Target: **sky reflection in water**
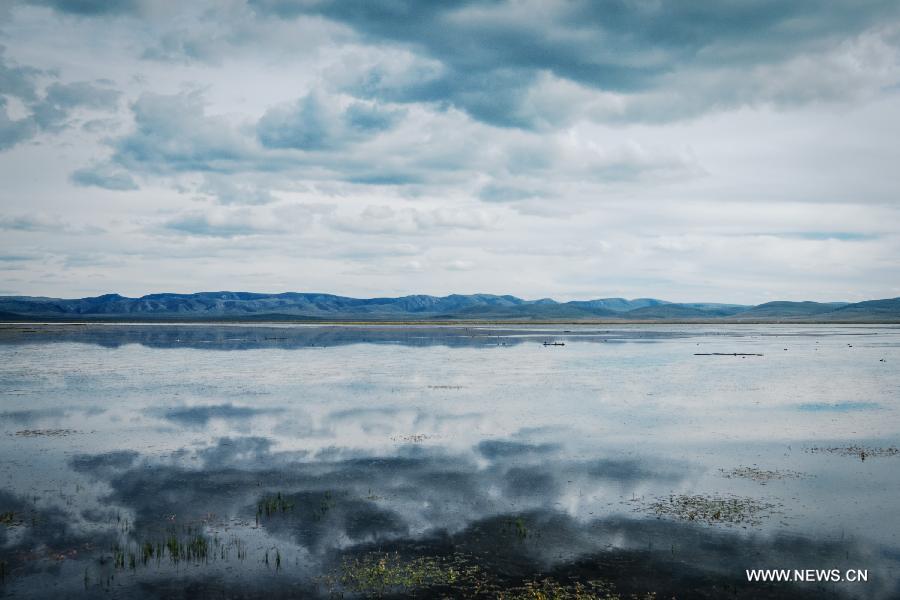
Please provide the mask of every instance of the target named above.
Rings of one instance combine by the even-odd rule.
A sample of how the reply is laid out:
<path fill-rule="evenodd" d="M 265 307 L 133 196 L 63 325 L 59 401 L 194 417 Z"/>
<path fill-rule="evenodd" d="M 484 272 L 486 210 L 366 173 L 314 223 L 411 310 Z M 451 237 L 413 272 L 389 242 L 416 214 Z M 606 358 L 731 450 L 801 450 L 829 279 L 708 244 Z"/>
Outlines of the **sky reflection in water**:
<path fill-rule="evenodd" d="M 376 553 L 444 557 L 459 553 L 502 587 L 548 576 L 560 581 L 605 579 L 624 592 L 657 591 L 660 597 L 818 597 L 824 592 L 868 599 L 897 597 L 900 568 L 900 457 L 889 452 L 862 456 L 854 448 L 891 449 L 899 443 L 900 328 L 848 326 L 703 326 L 438 328 L 434 327 L 16 326 L 0 329 L 0 514 L 0 559 L 4 564 L 0 595 L 15 597 L 116 595 L 126 597 L 253 595 L 327 597 L 347 560 Z M 738 499 L 768 505 L 752 521 L 714 522 L 655 514 L 654 504 L 680 495 Z M 866 584 L 750 586 L 743 575 L 747 568 L 862 568 L 871 574 Z M 141 560 L 141 546 L 167 541 L 174 534 L 182 543 L 201 537 L 210 544 L 204 560 Z M 764 356 L 695 356 L 715 352 L 760 353 Z"/>

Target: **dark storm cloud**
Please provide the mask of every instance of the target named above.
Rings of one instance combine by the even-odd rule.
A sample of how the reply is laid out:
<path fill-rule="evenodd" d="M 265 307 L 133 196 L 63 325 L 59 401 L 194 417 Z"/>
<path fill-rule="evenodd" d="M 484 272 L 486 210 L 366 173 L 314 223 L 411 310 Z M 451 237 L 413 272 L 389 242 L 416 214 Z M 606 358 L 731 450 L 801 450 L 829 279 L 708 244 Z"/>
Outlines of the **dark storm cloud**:
<path fill-rule="evenodd" d="M 802 53 L 818 52 L 897 16 L 900 6 L 895 1 L 873 0 L 855 3 L 838 3 L 819 0 L 786 3 L 726 1 L 651 2 L 619 0 L 600 2 L 533 3 L 485 1 L 421 2 L 409 0 L 385 3 L 346 1 L 250 0 L 259 12 L 288 19 L 301 15 L 319 15 L 351 27 L 370 43 L 398 44 L 437 62 L 431 66 L 420 66 L 400 75 L 375 67 L 351 87 L 357 94 L 400 102 L 431 102 L 459 107 L 477 119 L 500 126 L 536 126 L 541 119 L 526 107 L 528 92 L 543 73 L 597 90 L 628 93 L 645 92 L 672 81 L 665 78 L 679 71 L 731 69 L 737 71 L 756 66 L 783 62 Z M 712 108 L 726 100 L 730 105 L 741 98 L 706 97 L 705 108 Z"/>

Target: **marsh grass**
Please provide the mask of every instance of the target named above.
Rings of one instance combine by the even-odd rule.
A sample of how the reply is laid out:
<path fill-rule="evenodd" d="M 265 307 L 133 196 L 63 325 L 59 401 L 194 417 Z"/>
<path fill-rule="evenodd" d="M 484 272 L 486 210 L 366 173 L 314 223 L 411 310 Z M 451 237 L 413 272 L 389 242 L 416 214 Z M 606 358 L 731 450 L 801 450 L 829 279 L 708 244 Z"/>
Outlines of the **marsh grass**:
<path fill-rule="evenodd" d="M 652 600 L 656 597 L 654 593 L 624 596 L 615 591 L 614 586 L 608 582 L 595 580 L 583 583 L 563 584 L 552 579 L 548 578 L 540 581 L 533 581 L 512 589 L 497 591 L 496 596 L 497 600 L 626 600 Z"/>
<path fill-rule="evenodd" d="M 387 593 L 408 592 L 433 587 L 445 587 L 460 584 L 472 584 L 477 580 L 478 568 L 467 564 L 459 557 L 448 559 L 441 557 L 419 557 L 408 559 L 402 558 L 398 553 L 373 553 L 359 558 L 345 560 L 341 565 L 341 571 L 337 581 L 341 587 L 353 592 L 379 597 Z"/>
<path fill-rule="evenodd" d="M 873 447 L 857 445 L 849 445 L 851 446 L 831 447 L 813 447 L 805 449 L 808 453 L 819 454 L 830 454 L 842 456 L 851 456 L 860 458 L 864 462 L 867 458 L 896 456 L 900 453 L 900 449 L 894 446 L 884 447 Z"/>
<path fill-rule="evenodd" d="M 205 535 L 188 528 L 187 532 L 169 532 L 165 537 L 127 542 L 123 545 L 117 544 L 111 548 L 113 568 L 134 570 L 139 566 L 146 566 L 152 563 L 158 565 L 165 560 L 172 564 L 186 563 L 204 564 L 215 558 L 227 559 L 228 555 L 216 536 L 213 542 Z M 241 545 L 238 543 L 238 554 L 241 558 L 242 550 Z M 101 564 L 105 560 L 101 558 Z"/>
<path fill-rule="evenodd" d="M 747 497 L 691 495 L 672 495 L 667 498 L 657 500 L 641 508 L 660 517 L 676 518 L 680 520 L 701 522 L 709 524 L 742 525 L 756 525 L 773 513 L 777 505 Z"/>
<path fill-rule="evenodd" d="M 517 538 L 523 541 L 529 537 L 529 532 L 524 519 L 521 516 L 514 519 L 508 519 L 504 524 L 504 532 L 511 533 Z"/>
<path fill-rule="evenodd" d="M 319 505 L 314 510 L 313 516 L 314 520 L 321 520 L 326 516 L 328 512 L 337 506 L 337 502 L 330 491 L 326 491 L 319 502 Z"/>
<path fill-rule="evenodd" d="M 739 478 L 748 479 L 764 485 L 770 481 L 776 480 L 793 479 L 801 479 L 809 476 L 800 472 L 788 470 L 767 470 L 761 469 L 755 466 L 744 466 L 728 470 L 724 469 L 718 469 L 724 478 Z"/>
<path fill-rule="evenodd" d="M 396 442 L 411 443 L 420 443 L 435 437 L 430 435 L 424 434 L 407 434 L 401 435 L 391 436 L 390 440 Z"/>
<path fill-rule="evenodd" d="M 528 581 L 515 585 L 494 576 L 479 565 L 475 559 L 461 554 L 449 556 L 425 556 L 404 559 L 397 553 L 375 552 L 362 557 L 346 560 L 341 564 L 340 574 L 329 581 L 331 594 L 342 598 L 344 591 L 370 598 L 400 595 L 449 598 L 474 598 L 500 600 L 653 600 L 656 595 L 621 596 L 611 583 L 602 580 L 562 583 L 550 578 Z"/>
<path fill-rule="evenodd" d="M 260 518 L 264 516 L 268 518 L 279 513 L 285 513 L 293 510 L 294 506 L 294 502 L 289 500 L 279 492 L 277 494 L 265 496 L 257 502 L 256 522 L 259 526 Z"/>
<path fill-rule="evenodd" d="M 20 437 L 61 437 L 81 433 L 80 431 L 72 429 L 27 429 L 25 430 L 20 430 L 15 432 L 15 436 Z"/>

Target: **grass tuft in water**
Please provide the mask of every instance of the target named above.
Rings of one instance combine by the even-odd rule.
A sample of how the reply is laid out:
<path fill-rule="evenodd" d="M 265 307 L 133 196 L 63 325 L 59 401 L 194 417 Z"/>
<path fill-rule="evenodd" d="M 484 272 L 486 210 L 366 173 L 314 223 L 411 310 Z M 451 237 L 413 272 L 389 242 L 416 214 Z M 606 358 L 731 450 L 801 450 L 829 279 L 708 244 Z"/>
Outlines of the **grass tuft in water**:
<path fill-rule="evenodd" d="M 548 578 L 540 581 L 529 582 L 519 587 L 498 591 L 496 595 L 496 600 L 626 600 L 652 600 L 656 597 L 654 593 L 648 593 L 640 596 L 632 595 L 625 597 L 616 592 L 612 584 L 602 581 L 589 581 L 585 583 L 563 584 L 552 579 Z"/>
<path fill-rule="evenodd" d="M 375 553 L 359 558 L 343 561 L 339 583 L 345 588 L 357 593 L 382 595 L 388 592 L 411 591 L 424 588 L 439 586 L 451 586 L 468 578 L 471 572 L 463 569 L 461 564 L 438 557 L 419 557 L 411 559 L 403 559 L 398 554 Z"/>
<path fill-rule="evenodd" d="M 377 552 L 342 562 L 340 575 L 331 582 L 331 592 L 341 596 L 344 591 L 370 598 L 399 595 L 451 598 L 480 598 L 498 600 L 654 600 L 655 594 L 621 596 L 610 582 L 596 580 L 563 584 L 550 578 L 525 582 L 519 585 L 505 584 L 477 565 L 473 558 L 458 554 L 449 557 L 431 556 L 404 558 L 398 554 Z"/>
<path fill-rule="evenodd" d="M 774 504 L 746 497 L 691 495 L 673 495 L 666 498 L 657 500 L 642 508 L 661 517 L 668 517 L 688 521 L 695 521 L 710 524 L 741 525 L 755 525 L 760 523 L 763 518 L 767 518 L 776 508 Z"/>
<path fill-rule="evenodd" d="M 258 526 L 260 518 L 264 516 L 268 518 L 276 514 L 292 511 L 294 507 L 294 503 L 278 492 L 277 494 L 263 497 L 257 504 L 256 521 Z"/>
<path fill-rule="evenodd" d="M 867 458 L 896 456 L 900 454 L 900 449 L 894 446 L 884 447 L 873 447 L 857 445 L 849 445 L 851 446 L 831 447 L 815 447 L 807 448 L 807 452 L 815 454 L 821 453 L 832 454 L 842 456 L 851 456 L 860 458 L 864 462 Z"/>
<path fill-rule="evenodd" d="M 788 470 L 767 470 L 761 469 L 755 466 L 742 466 L 730 470 L 722 469 L 719 470 L 723 477 L 728 478 L 739 478 L 748 479 L 764 485 L 768 482 L 773 480 L 796 479 L 807 477 L 804 473 Z"/>

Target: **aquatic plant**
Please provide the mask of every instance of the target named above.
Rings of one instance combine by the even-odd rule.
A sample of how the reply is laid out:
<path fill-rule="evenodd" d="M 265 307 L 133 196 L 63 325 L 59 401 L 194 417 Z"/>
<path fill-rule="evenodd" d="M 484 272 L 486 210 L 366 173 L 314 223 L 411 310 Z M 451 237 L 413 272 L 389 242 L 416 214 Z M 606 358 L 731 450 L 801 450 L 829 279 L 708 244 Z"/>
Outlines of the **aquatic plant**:
<path fill-rule="evenodd" d="M 770 503 L 751 498 L 731 496 L 727 497 L 696 495 L 672 495 L 667 498 L 657 500 L 641 508 L 662 517 L 668 517 L 682 520 L 703 522 L 709 524 L 724 524 L 728 525 L 747 524 L 757 524 L 770 515 L 776 507 Z"/>
<path fill-rule="evenodd" d="M 504 531 L 511 532 L 519 539 L 524 540 L 530 536 L 524 520 L 521 516 L 514 519 L 508 519 L 504 524 Z"/>
<path fill-rule="evenodd" d="M 865 462 L 866 458 L 895 456 L 900 454 L 900 449 L 894 446 L 884 447 L 872 447 L 857 445 L 849 445 L 851 446 L 827 447 L 813 447 L 805 449 L 809 453 L 822 453 L 833 454 L 843 456 L 854 456 Z"/>
<path fill-rule="evenodd" d="M 718 469 L 724 478 L 743 478 L 758 482 L 763 485 L 772 480 L 797 479 L 807 477 L 804 473 L 788 470 L 766 470 L 753 466 L 744 466 L 728 470 L 724 469 Z"/>
<path fill-rule="evenodd" d="M 496 600 L 624 600 L 628 598 L 632 600 L 652 600 L 656 597 L 655 593 L 648 593 L 641 595 L 632 595 L 625 597 L 616 592 L 614 586 L 608 582 L 597 580 L 588 581 L 584 583 L 564 584 L 549 578 L 538 581 L 532 581 L 510 589 L 497 591 Z"/>
<path fill-rule="evenodd" d="M 139 566 L 147 566 L 153 559 L 158 564 L 164 559 L 168 559 L 171 563 L 176 564 L 183 561 L 196 563 L 207 562 L 211 554 L 209 541 L 207 537 L 188 528 L 186 535 L 175 532 L 171 532 L 162 539 L 149 540 L 127 543 L 123 546 L 116 543 L 111 549 L 113 567 L 117 569 L 129 568 L 133 570 Z M 223 549 L 221 556 L 226 559 L 226 554 Z M 237 554 L 242 555 L 240 547 Z"/>
<path fill-rule="evenodd" d="M 257 504 L 256 521 L 258 526 L 261 516 L 269 517 L 275 514 L 287 512 L 293 510 L 294 506 L 293 502 L 288 500 L 280 491 L 276 494 L 263 497 Z"/>
<path fill-rule="evenodd" d="M 448 586 L 465 581 L 472 581 L 473 570 L 463 568 L 459 561 L 452 561 L 439 557 L 420 557 L 405 559 L 395 553 L 373 553 L 362 557 L 344 561 L 341 566 L 341 574 L 338 580 L 343 587 L 357 593 L 382 595 L 390 591 L 412 591 L 418 589 L 437 586 Z"/>
<path fill-rule="evenodd" d="M 512 585 L 482 568 L 475 558 L 459 554 L 448 556 L 425 556 L 404 559 L 397 553 L 374 552 L 365 556 L 343 561 L 340 576 L 330 580 L 332 594 L 342 596 L 341 591 L 377 598 L 396 595 L 430 596 L 450 598 L 478 598 L 504 600 L 654 600 L 655 594 L 622 596 L 611 583 L 600 580 L 564 583 L 548 578 Z"/>
<path fill-rule="evenodd" d="M 392 436 L 390 439 L 396 442 L 400 442 L 417 444 L 432 438 L 435 437 L 427 434 L 416 433 L 418 434 L 409 434 Z"/>
<path fill-rule="evenodd" d="M 27 429 L 25 430 L 20 430 L 15 432 L 15 435 L 19 437 L 61 437 L 81 433 L 80 431 L 72 429 Z"/>
<path fill-rule="evenodd" d="M 314 515 L 317 520 L 323 518 L 328 512 L 330 510 L 336 506 L 336 502 L 332 496 L 331 492 L 326 491 L 320 501 L 317 512 Z"/>

